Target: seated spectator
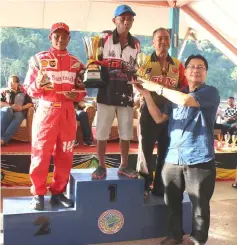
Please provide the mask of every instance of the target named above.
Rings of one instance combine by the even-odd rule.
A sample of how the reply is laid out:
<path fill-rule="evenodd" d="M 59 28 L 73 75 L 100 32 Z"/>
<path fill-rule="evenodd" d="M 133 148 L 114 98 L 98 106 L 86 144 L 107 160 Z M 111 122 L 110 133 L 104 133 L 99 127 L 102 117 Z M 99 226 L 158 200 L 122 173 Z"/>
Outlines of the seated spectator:
<path fill-rule="evenodd" d="M 75 105 L 76 115 L 76 120 L 80 122 L 81 131 L 82 131 L 84 145 L 87 146 L 94 147 L 95 145 L 93 141 L 91 136 L 92 136 L 91 128 L 90 128 L 88 115 L 84 110 L 85 106 L 85 102 L 83 101 L 82 101 L 78 103 L 73 104 Z M 74 145 L 74 146 L 78 146 L 79 144 L 79 142 L 77 140 Z"/>
<path fill-rule="evenodd" d="M 234 97 L 229 97 L 227 101 L 228 102 L 228 106 L 225 111 L 224 115 L 222 119 L 224 120 L 223 124 L 225 125 L 226 124 L 230 126 L 233 126 L 231 125 L 237 122 L 237 108 L 235 104 Z"/>
<path fill-rule="evenodd" d="M 21 90 L 19 77 L 15 76 L 11 76 L 8 81 L 8 89 L 3 91 L 1 94 L 1 145 L 7 145 L 10 140 L 12 136 L 16 133 L 20 126 L 22 122 L 26 116 L 28 108 L 32 107 L 33 105 L 31 98 L 25 93 Z"/>
<path fill-rule="evenodd" d="M 228 132 L 232 135 L 237 135 L 237 122 L 232 124 L 231 125 L 231 126 L 228 131 L 230 131 Z"/>
<path fill-rule="evenodd" d="M 219 129 L 221 130 L 221 134 L 223 135 L 227 134 L 227 133 L 231 126 L 226 124 L 223 124 L 219 122 L 220 123 L 216 122 L 219 120 L 217 119 L 222 119 L 223 117 L 223 112 L 221 107 L 219 106 L 217 110 L 216 117 L 215 126 L 214 124 L 214 129 Z"/>

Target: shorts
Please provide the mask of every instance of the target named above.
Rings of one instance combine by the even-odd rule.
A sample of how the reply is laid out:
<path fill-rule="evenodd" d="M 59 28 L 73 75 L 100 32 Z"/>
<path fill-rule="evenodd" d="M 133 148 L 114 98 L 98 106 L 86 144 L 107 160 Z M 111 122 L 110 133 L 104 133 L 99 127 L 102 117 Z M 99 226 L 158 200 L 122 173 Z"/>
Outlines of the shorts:
<path fill-rule="evenodd" d="M 133 107 L 126 107 L 109 105 L 98 103 L 97 104 L 97 112 L 96 133 L 96 139 L 99 140 L 108 140 L 111 129 L 115 116 L 116 114 L 118 121 L 118 130 L 119 136 L 121 140 L 132 140 L 133 138 Z"/>

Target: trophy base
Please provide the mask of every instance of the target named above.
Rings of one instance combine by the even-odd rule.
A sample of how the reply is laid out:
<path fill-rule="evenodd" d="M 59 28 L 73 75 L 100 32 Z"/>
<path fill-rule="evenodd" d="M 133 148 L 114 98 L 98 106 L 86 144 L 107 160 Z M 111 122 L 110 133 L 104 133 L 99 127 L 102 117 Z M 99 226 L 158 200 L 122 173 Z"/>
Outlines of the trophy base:
<path fill-rule="evenodd" d="M 102 80 L 100 76 L 100 71 L 96 70 L 87 70 L 85 73 L 84 77 L 84 81 L 83 82 L 85 86 L 85 88 L 101 88 L 106 86 L 106 85 L 105 81 Z"/>
<path fill-rule="evenodd" d="M 84 80 L 83 82 L 85 86 L 85 88 L 102 88 L 106 86 L 106 83 L 101 79 L 86 79 L 88 80 Z"/>

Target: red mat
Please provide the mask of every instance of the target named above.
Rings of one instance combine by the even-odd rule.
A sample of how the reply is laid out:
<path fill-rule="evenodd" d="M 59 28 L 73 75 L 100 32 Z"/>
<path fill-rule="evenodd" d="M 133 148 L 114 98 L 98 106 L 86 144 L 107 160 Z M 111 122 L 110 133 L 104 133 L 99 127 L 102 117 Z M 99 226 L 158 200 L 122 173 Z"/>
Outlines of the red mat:
<path fill-rule="evenodd" d="M 2 154 L 6 154 L 13 153 L 11 154 L 21 153 L 30 154 L 31 148 L 31 147 L 30 143 L 27 143 L 13 140 L 6 146 L 1 147 L 1 152 Z M 90 153 L 95 154 L 96 152 L 96 147 L 90 147 L 82 145 L 80 145 L 74 148 L 74 153 L 78 154 L 79 153 Z M 120 151 L 119 142 L 108 142 L 107 145 L 107 149 L 106 153 L 120 153 Z M 130 147 L 130 153 L 133 154 L 137 154 L 138 144 L 138 143 L 131 142 Z"/>

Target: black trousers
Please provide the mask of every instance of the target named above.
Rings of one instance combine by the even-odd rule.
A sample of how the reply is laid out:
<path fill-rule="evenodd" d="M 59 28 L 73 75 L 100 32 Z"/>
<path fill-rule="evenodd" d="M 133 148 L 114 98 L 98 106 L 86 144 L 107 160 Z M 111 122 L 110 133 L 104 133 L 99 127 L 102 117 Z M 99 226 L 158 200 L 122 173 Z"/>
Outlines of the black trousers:
<path fill-rule="evenodd" d="M 89 120 L 87 112 L 86 112 L 82 110 L 77 110 L 76 113 L 76 120 L 80 122 L 81 129 L 83 137 L 83 139 L 84 141 L 91 140 L 91 137 L 92 133 L 90 127 Z"/>
<path fill-rule="evenodd" d="M 227 134 L 227 133 L 231 126 L 226 124 L 221 124 L 215 123 L 214 128 L 215 129 L 220 129 L 222 134 L 223 135 Z"/>
<path fill-rule="evenodd" d="M 213 193 L 215 185 L 216 173 L 215 165 L 213 160 L 207 163 L 203 163 L 192 165 L 178 165 L 167 163 L 163 166 L 162 176 L 165 188 L 165 202 L 167 206 L 168 210 L 168 226 L 169 236 L 178 240 L 182 239 L 183 235 L 182 224 L 182 207 L 183 193 L 185 189 L 189 195 L 192 205 L 193 212 L 192 217 L 192 230 L 191 237 L 195 242 L 204 243 L 208 240 L 208 233 L 210 222 L 210 208 L 209 203 Z"/>
<path fill-rule="evenodd" d="M 163 184 L 161 174 L 162 169 L 164 164 L 164 160 L 168 145 L 168 122 L 158 124 L 154 121 L 149 112 L 146 103 L 141 108 L 140 124 L 142 139 L 142 148 L 147 165 L 148 169 L 149 175 L 144 175 L 145 181 L 145 189 L 148 189 L 150 185 L 153 181 L 153 166 L 152 162 L 153 154 L 154 147 L 156 142 L 158 142 L 158 153 L 156 157 L 156 169 L 154 183 L 154 192 L 158 192 L 163 193 Z"/>

